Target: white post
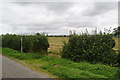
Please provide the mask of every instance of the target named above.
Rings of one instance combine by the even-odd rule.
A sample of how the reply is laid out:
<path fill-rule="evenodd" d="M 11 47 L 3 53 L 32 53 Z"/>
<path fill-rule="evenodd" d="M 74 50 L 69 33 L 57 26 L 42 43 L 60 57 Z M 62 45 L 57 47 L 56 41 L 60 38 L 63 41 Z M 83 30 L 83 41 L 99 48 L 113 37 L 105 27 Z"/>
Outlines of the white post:
<path fill-rule="evenodd" d="M 21 36 L 21 52 L 23 52 L 23 38 Z"/>

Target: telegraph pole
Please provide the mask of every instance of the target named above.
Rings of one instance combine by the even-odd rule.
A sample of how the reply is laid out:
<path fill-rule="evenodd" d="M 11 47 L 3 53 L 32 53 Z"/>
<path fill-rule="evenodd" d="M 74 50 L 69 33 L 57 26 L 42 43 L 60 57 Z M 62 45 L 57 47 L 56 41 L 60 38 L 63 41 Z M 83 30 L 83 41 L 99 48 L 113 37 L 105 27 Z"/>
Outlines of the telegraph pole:
<path fill-rule="evenodd" d="M 23 52 L 23 38 L 21 36 L 21 52 Z"/>

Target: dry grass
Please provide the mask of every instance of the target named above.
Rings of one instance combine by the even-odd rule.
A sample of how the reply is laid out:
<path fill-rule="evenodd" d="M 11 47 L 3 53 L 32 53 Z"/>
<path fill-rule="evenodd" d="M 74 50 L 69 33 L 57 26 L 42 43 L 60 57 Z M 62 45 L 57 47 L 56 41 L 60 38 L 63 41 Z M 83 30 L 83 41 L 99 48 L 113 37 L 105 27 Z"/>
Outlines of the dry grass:
<path fill-rule="evenodd" d="M 69 38 L 67 37 L 48 37 L 48 39 L 50 46 L 48 49 L 49 52 L 54 52 L 59 53 L 62 48 L 63 44 L 63 41 L 68 41 Z"/>
<path fill-rule="evenodd" d="M 116 44 L 114 48 L 112 49 L 116 50 L 120 50 L 120 37 L 113 37 L 114 41 L 115 39 Z"/>

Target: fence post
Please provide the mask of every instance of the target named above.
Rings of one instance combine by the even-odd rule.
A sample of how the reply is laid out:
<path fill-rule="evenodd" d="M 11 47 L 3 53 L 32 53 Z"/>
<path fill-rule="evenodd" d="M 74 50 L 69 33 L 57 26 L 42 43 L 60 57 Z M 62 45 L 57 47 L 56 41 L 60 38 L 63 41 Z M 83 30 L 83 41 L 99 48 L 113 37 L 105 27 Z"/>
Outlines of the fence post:
<path fill-rule="evenodd" d="M 23 38 L 21 36 L 21 52 L 23 52 Z"/>

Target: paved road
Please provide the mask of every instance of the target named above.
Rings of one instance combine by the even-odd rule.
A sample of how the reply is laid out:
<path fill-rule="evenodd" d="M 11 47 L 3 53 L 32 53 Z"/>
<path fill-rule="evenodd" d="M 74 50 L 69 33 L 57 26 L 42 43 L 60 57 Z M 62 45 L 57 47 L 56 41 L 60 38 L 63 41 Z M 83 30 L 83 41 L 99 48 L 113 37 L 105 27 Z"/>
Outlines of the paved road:
<path fill-rule="evenodd" d="M 6 57 L 2 56 L 2 77 L 5 78 L 49 78 L 49 76 L 45 74 L 33 71 L 30 69 L 12 60 Z M 1 62 L 0 64 L 1 66 Z"/>
<path fill-rule="evenodd" d="M 0 55 L 0 80 L 2 79 L 2 55 Z M 1 52 L 1 51 L 0 50 L 0 52 Z"/>

